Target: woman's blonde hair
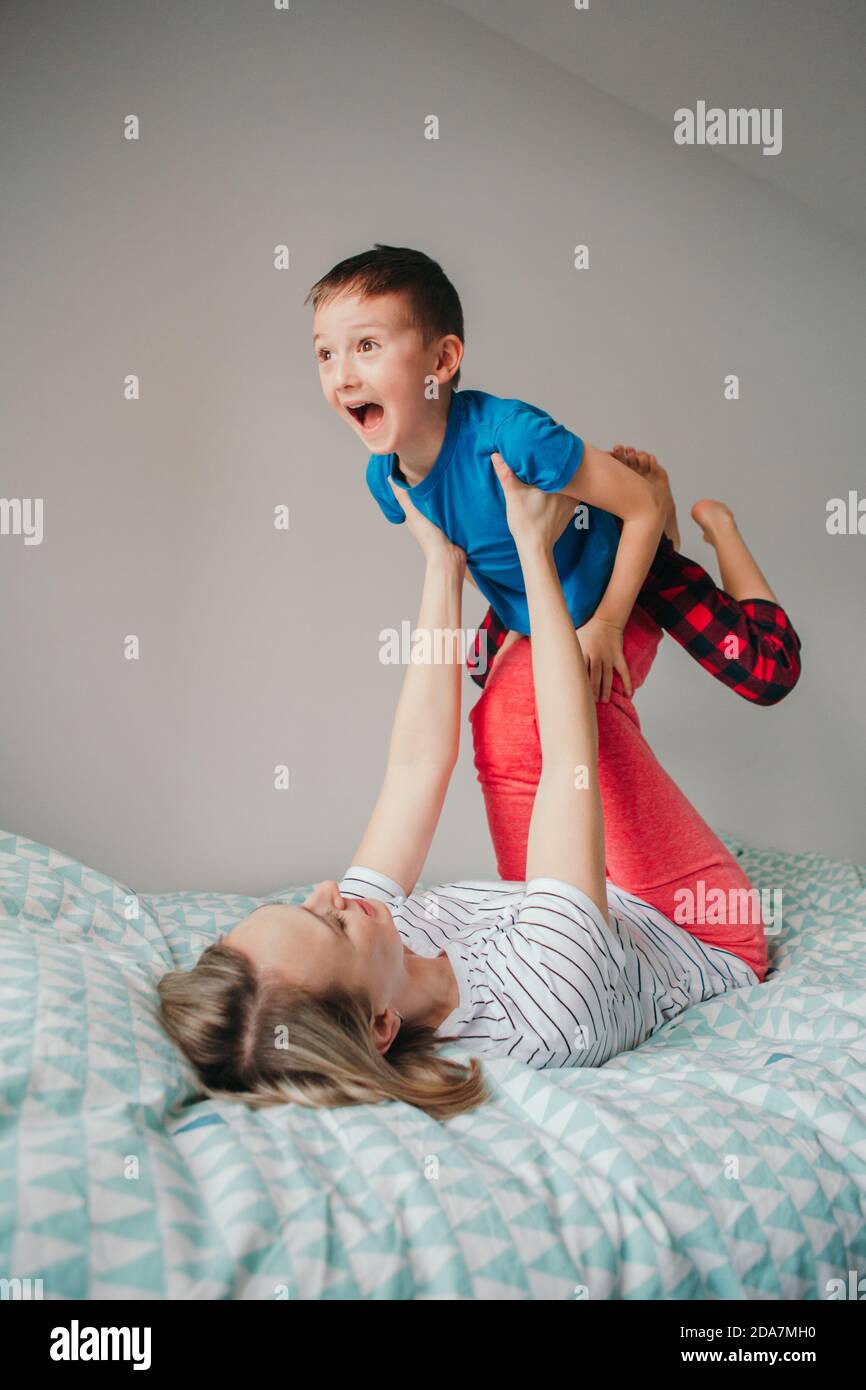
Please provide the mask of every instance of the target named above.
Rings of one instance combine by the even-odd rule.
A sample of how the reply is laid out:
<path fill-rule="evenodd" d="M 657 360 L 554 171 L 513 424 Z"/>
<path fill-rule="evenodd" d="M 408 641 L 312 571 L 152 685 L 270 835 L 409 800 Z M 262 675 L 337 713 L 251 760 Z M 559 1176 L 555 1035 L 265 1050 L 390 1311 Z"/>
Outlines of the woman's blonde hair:
<path fill-rule="evenodd" d="M 453 1039 L 437 1037 L 433 1027 L 403 1024 L 385 1055 L 374 1048 L 369 1029 L 373 1011 L 368 997 L 335 990 L 319 995 L 259 969 L 243 954 L 219 942 L 206 948 L 193 970 L 169 972 L 158 981 L 160 1025 L 194 1067 L 205 1093 L 214 1098 L 240 1100 L 253 1107 L 292 1102 L 306 1106 L 327 1108 L 395 1099 L 418 1107 L 440 1121 L 473 1109 L 490 1098 L 478 1060 L 472 1058 L 467 1066 L 438 1055 L 437 1045 Z"/>

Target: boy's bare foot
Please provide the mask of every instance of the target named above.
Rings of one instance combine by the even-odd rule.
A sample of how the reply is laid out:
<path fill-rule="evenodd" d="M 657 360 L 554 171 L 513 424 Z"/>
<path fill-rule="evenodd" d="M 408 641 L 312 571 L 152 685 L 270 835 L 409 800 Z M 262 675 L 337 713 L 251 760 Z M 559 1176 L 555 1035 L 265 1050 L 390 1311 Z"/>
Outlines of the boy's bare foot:
<path fill-rule="evenodd" d="M 680 550 L 680 534 L 678 528 L 676 509 L 666 470 L 657 461 L 656 456 L 642 451 L 636 451 L 632 446 L 616 445 L 611 450 L 612 455 L 649 481 L 657 492 L 665 508 L 664 534 L 671 540 L 675 549 Z"/>
<path fill-rule="evenodd" d="M 715 547 L 721 529 L 736 525 L 732 511 L 725 503 L 712 499 L 701 499 L 694 504 L 691 509 L 691 514 L 696 523 L 702 528 L 704 540 Z"/>
<path fill-rule="evenodd" d="M 778 605 L 779 601 L 744 541 L 730 507 L 718 500 L 704 498 L 695 503 L 691 509 L 691 515 L 703 531 L 705 541 L 715 548 L 722 582 L 722 589 L 738 601 L 753 600 L 765 600 Z"/>

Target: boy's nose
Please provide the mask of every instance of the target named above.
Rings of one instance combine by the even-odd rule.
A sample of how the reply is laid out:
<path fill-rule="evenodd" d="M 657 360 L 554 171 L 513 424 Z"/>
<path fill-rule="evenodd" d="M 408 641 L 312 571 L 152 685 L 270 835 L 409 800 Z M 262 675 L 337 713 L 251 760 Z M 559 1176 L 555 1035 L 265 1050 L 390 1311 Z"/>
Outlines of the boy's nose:
<path fill-rule="evenodd" d="M 337 388 L 342 391 L 356 387 L 359 383 L 360 379 L 352 363 L 348 363 L 335 374 Z"/>

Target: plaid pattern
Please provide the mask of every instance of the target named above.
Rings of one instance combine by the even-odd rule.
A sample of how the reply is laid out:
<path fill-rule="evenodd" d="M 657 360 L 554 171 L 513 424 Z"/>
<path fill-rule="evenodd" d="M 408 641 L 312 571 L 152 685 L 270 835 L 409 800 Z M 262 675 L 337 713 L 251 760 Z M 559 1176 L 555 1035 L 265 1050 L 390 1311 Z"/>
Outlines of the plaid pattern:
<path fill-rule="evenodd" d="M 784 610 L 772 601 L 757 599 L 738 601 L 717 586 L 710 575 L 697 563 L 680 554 L 664 535 L 635 604 L 676 640 L 706 670 L 749 702 L 767 706 L 777 703 L 796 685 L 801 670 L 800 657 L 801 641 Z M 473 680 L 482 688 L 508 632 L 491 606 L 482 622 L 466 663 Z M 486 671 L 475 670 L 480 662 L 482 634 L 486 634 Z"/>

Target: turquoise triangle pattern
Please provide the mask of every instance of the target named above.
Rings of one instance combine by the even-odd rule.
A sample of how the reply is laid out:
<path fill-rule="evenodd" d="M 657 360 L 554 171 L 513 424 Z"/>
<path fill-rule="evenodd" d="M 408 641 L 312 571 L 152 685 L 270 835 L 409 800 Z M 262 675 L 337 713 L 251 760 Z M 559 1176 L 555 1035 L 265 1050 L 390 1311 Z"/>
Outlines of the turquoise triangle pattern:
<path fill-rule="evenodd" d="M 47 1298 L 814 1299 L 826 1297 L 827 1281 L 866 1268 L 866 1133 L 861 1080 L 866 1062 L 866 871 L 860 866 L 727 842 L 757 888 L 782 889 L 784 921 L 770 941 L 771 967 L 765 985 L 707 1001 L 674 1019 L 640 1048 L 594 1070 L 534 1071 L 506 1057 L 483 1063 L 495 1099 L 481 1110 L 444 1124 L 399 1104 L 332 1111 L 262 1110 L 204 1100 L 155 1020 L 156 983 L 166 969 L 190 969 L 203 949 L 264 900 L 302 901 L 310 885 L 293 886 L 264 898 L 202 892 L 144 895 L 46 845 L 0 830 L 0 1275 L 42 1279 Z"/>

